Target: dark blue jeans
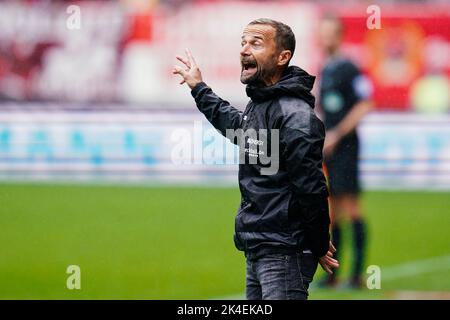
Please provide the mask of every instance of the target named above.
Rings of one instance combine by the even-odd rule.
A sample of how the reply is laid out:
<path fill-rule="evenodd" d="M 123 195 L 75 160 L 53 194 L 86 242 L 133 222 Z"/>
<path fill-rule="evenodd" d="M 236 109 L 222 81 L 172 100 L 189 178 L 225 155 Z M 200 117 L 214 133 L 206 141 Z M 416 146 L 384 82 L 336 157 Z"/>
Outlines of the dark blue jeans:
<path fill-rule="evenodd" d="M 306 300 L 308 297 L 308 288 L 318 267 L 318 260 L 310 251 L 300 253 L 285 255 L 287 254 L 269 254 L 254 260 L 247 259 L 246 286 L 246 298 L 249 300 Z"/>

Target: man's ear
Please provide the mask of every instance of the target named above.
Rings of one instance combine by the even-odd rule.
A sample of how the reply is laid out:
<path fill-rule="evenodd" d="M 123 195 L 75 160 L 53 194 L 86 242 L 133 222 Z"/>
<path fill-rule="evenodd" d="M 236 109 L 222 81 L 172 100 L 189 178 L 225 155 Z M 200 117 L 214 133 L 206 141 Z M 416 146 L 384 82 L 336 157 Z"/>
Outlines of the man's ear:
<path fill-rule="evenodd" d="M 292 56 L 292 52 L 289 50 L 285 50 L 281 51 L 278 57 L 278 66 L 280 66 L 287 65 L 289 62 Z"/>

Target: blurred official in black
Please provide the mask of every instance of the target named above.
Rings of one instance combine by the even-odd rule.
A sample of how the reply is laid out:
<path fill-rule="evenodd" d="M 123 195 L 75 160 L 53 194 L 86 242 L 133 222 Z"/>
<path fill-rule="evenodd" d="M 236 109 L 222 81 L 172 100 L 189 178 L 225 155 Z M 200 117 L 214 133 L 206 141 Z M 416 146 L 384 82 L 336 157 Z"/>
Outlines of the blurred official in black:
<path fill-rule="evenodd" d="M 365 220 L 362 215 L 361 206 L 359 200 L 360 188 L 358 162 L 359 141 L 356 129 L 363 116 L 371 110 L 373 105 L 371 99 L 372 91 L 372 85 L 369 79 L 363 75 L 355 64 L 343 55 L 340 49 L 341 41 L 344 30 L 341 21 L 336 17 L 330 15 L 324 17 L 320 25 L 319 35 L 320 41 L 326 56 L 326 61 L 321 72 L 320 103 L 323 112 L 326 129 L 326 136 L 324 148 L 324 158 L 328 175 L 332 221 L 332 239 L 338 253 L 342 243 L 341 226 L 345 217 L 350 218 L 352 224 L 353 238 L 353 264 L 352 273 L 348 285 L 353 288 L 358 288 L 362 287 L 362 281 L 367 233 Z M 336 277 L 337 273 L 327 275 L 327 277 L 319 283 L 323 286 L 333 286 L 337 284 Z"/>

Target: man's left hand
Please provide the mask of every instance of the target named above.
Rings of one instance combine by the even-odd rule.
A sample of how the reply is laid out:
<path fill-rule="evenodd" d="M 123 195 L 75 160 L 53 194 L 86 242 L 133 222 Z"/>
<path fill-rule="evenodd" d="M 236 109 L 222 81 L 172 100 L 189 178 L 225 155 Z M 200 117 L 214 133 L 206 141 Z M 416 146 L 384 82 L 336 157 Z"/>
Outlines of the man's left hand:
<path fill-rule="evenodd" d="M 339 263 L 336 259 L 332 258 L 334 253 L 336 252 L 336 250 L 334 246 L 330 240 L 329 245 L 329 249 L 328 251 L 323 257 L 319 258 L 319 263 L 323 269 L 325 271 L 329 274 L 333 274 L 332 268 L 339 268 Z"/>

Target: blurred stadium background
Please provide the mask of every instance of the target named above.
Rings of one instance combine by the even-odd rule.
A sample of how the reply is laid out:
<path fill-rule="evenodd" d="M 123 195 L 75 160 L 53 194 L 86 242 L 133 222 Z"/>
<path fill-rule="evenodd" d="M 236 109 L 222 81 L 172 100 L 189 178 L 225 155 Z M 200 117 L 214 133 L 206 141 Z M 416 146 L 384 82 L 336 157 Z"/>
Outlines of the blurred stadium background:
<path fill-rule="evenodd" d="M 362 140 L 361 173 L 364 188 L 363 205 L 369 220 L 371 240 L 367 265 L 380 265 L 382 273 L 382 289 L 357 291 L 311 289 L 311 299 L 450 299 L 450 45 L 450 5 L 448 1 L 376 1 L 381 10 L 381 29 L 369 30 L 366 25 L 368 1 L 123 1 L 1 1 L 0 7 L 0 299 L 74 299 L 191 299 L 242 298 L 244 290 L 244 256 L 233 247 L 234 214 L 239 203 L 237 171 L 229 144 L 216 133 L 197 110 L 188 91 L 170 71 L 175 62 L 174 55 L 189 46 L 195 55 L 207 83 L 236 106 L 244 107 L 247 100 L 243 86 L 239 83 L 239 49 L 241 32 L 246 23 L 257 17 L 270 17 L 292 25 L 299 46 L 292 62 L 317 75 L 323 60 L 317 41 L 317 25 L 324 11 L 333 11 L 341 16 L 345 25 L 344 49 L 374 82 L 376 107 L 359 128 Z M 80 265 L 82 290 L 67 290 L 66 285 L 66 267 Z M 174 159 L 174 148 L 187 148 L 187 159 Z M 349 265 L 345 247 L 342 262 L 345 275 Z"/>

